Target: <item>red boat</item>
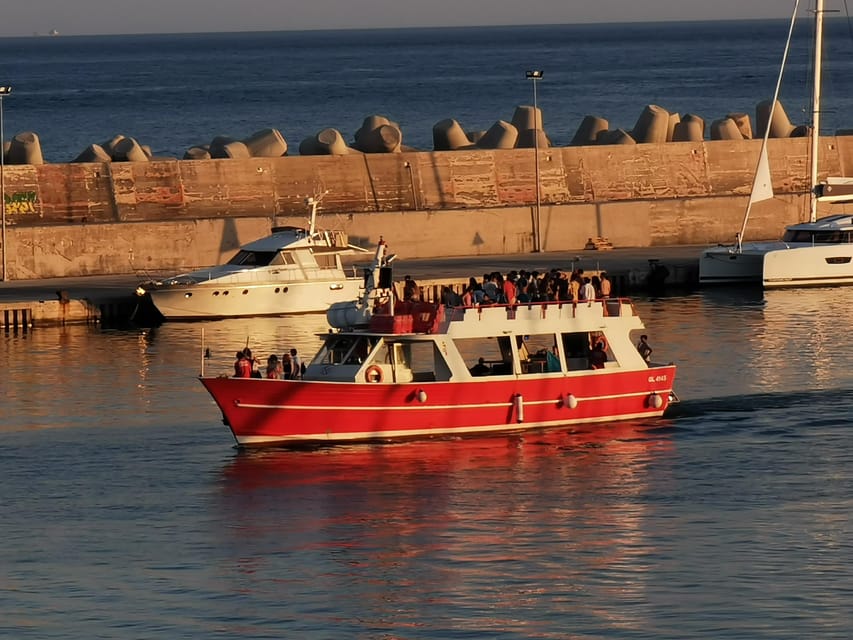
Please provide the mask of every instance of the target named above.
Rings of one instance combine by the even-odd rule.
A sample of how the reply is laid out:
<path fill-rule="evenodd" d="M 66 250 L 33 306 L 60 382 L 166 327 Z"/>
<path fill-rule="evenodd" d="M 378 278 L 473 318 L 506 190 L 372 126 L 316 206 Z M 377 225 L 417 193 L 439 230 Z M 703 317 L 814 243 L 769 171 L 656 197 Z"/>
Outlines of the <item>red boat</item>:
<path fill-rule="evenodd" d="M 464 436 L 660 416 L 676 398 L 673 392 L 676 365 L 647 363 L 635 348 L 631 334 L 644 328 L 629 299 L 611 299 L 578 302 L 549 302 L 463 307 L 397 300 L 385 262 L 385 246 L 380 242 L 362 301 L 332 306 L 327 315 L 332 328 L 300 380 L 281 380 L 201 376 L 201 382 L 215 399 L 239 446 L 288 445 L 412 439 L 451 435 Z"/>

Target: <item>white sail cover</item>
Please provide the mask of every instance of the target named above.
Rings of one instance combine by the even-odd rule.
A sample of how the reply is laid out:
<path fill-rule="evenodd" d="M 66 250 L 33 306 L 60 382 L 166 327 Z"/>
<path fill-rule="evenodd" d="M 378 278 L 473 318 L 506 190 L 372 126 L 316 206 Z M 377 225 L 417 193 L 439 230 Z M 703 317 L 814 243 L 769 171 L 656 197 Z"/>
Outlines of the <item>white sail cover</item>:
<path fill-rule="evenodd" d="M 762 145 L 758 166 L 757 167 L 749 202 L 750 204 L 773 198 L 774 195 L 772 187 L 771 177 L 766 145 Z"/>

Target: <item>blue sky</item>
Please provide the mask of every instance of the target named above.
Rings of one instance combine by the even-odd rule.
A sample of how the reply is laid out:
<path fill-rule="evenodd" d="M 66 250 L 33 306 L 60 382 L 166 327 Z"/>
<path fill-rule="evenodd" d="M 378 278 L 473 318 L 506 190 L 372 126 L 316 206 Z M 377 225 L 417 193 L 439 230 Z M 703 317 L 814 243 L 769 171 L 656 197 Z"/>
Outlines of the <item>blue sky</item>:
<path fill-rule="evenodd" d="M 767 18 L 789 18 L 794 0 L 535 0 L 110 0 L 12 0 L 0 3 L 0 37 L 45 34 L 54 28 L 64 35 L 274 30 L 292 30 L 423 26 L 457 26 L 681 20 L 713 20 Z"/>

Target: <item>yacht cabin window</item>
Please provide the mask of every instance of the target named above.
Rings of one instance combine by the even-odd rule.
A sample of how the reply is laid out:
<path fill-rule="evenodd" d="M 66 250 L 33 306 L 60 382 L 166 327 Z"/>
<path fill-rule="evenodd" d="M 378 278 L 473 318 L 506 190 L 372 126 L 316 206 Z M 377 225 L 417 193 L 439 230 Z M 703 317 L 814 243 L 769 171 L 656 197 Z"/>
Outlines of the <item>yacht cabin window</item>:
<path fill-rule="evenodd" d="M 278 253 L 274 251 L 253 251 L 241 250 L 227 262 L 231 265 L 237 265 L 249 267 L 264 266 L 268 266 Z"/>

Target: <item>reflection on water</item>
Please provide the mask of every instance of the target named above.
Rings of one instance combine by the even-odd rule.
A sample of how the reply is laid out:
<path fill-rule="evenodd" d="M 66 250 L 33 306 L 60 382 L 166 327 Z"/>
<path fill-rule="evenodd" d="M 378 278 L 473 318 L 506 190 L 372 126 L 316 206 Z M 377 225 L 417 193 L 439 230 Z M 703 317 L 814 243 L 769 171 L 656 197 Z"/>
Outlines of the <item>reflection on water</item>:
<path fill-rule="evenodd" d="M 705 290 L 687 297 L 634 301 L 644 321 L 657 358 L 679 364 L 676 388 L 682 399 L 750 394 L 758 392 L 797 392 L 828 388 L 848 388 L 853 386 L 853 345 L 842 337 L 853 328 L 849 310 L 853 304 L 853 288 L 783 290 L 762 292 L 756 289 L 722 289 Z"/>
<path fill-rule="evenodd" d="M 529 637 L 531 615 L 544 604 L 539 586 L 547 582 L 551 591 L 567 596 L 563 601 L 549 599 L 549 619 L 579 614 L 569 595 L 582 589 L 590 599 L 611 602 L 645 597 L 645 556 L 656 551 L 646 537 L 645 508 L 638 496 L 648 493 L 647 470 L 664 465 L 673 448 L 662 421 L 656 425 L 627 423 L 612 427 L 534 433 L 521 436 L 445 440 L 381 446 L 360 445 L 303 452 L 275 450 L 240 452 L 222 473 L 222 519 L 231 524 L 222 530 L 224 546 L 242 549 L 233 559 L 235 573 L 241 574 L 239 588 L 262 600 L 273 599 L 282 587 L 299 598 L 308 583 L 312 594 L 340 592 L 342 585 L 359 585 L 359 618 L 370 626 L 392 621 L 395 628 L 419 627 L 436 614 L 422 610 L 423 598 L 442 597 L 443 616 L 453 619 L 457 633 L 515 632 Z M 605 605 L 583 609 L 600 624 L 618 624 L 642 630 L 644 618 L 624 608 Z M 282 553 L 298 553 L 301 558 L 278 583 L 270 583 Z M 488 610 L 468 611 L 467 599 L 493 603 Z M 536 637 L 553 637 L 553 622 L 543 620 Z M 605 581 L 595 575 L 604 567 L 612 574 Z M 295 606 L 308 608 L 317 603 L 299 602 Z M 611 591 L 618 584 L 619 596 L 615 600 Z"/>

